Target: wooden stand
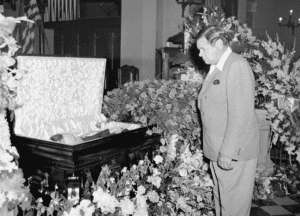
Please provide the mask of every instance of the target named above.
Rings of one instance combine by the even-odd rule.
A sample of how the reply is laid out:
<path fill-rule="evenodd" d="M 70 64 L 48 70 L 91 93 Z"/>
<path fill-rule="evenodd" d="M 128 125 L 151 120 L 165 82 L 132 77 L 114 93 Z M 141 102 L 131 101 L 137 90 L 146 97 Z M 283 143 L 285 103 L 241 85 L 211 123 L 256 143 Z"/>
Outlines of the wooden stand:
<path fill-rule="evenodd" d="M 161 78 L 167 80 L 171 78 L 170 69 L 170 58 L 174 57 L 176 55 L 181 52 L 181 48 L 173 47 L 162 47 L 159 51 L 161 54 L 162 63 L 162 67 L 160 71 L 161 71 Z"/>
<path fill-rule="evenodd" d="M 270 144 L 271 146 L 270 138 L 271 128 L 270 130 L 271 122 L 267 120 L 266 119 L 267 111 L 262 109 L 256 109 L 256 113 L 259 119 L 260 125 L 260 155 L 258 159 L 257 172 L 262 176 L 269 176 L 273 173 L 274 169 L 274 163 L 271 161 L 270 156 Z"/>

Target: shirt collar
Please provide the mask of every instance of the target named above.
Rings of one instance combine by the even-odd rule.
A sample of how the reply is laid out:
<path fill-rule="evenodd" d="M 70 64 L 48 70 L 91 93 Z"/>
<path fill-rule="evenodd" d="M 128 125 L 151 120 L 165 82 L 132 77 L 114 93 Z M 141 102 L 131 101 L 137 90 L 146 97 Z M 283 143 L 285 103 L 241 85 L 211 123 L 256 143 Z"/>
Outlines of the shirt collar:
<path fill-rule="evenodd" d="M 232 51 L 230 47 L 229 46 L 225 52 L 224 52 L 216 66 L 220 71 L 222 71 L 224 66 L 225 62 L 230 54 L 232 53 Z"/>

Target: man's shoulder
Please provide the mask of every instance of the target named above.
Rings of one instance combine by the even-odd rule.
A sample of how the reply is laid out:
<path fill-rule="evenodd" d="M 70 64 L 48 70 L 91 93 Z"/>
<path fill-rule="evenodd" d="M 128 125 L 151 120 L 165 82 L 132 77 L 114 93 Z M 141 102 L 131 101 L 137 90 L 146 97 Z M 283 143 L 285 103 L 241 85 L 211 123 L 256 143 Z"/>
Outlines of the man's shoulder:
<path fill-rule="evenodd" d="M 243 66 L 250 67 L 249 63 L 242 55 L 234 53 L 233 51 L 228 57 L 226 63 L 225 61 L 225 65 L 229 66 L 233 64 L 240 64 L 238 65 Z"/>
<path fill-rule="evenodd" d="M 231 51 L 230 55 L 229 55 L 227 60 L 232 61 L 243 61 L 247 62 L 247 61 L 242 55 L 232 52 Z"/>
<path fill-rule="evenodd" d="M 225 71 L 231 70 L 230 69 L 233 65 L 244 68 L 244 69 L 248 68 L 250 73 L 250 71 L 252 71 L 251 67 L 250 67 L 249 63 L 242 55 L 238 54 L 232 52 L 228 57 L 224 65 L 223 71 L 224 70 Z"/>

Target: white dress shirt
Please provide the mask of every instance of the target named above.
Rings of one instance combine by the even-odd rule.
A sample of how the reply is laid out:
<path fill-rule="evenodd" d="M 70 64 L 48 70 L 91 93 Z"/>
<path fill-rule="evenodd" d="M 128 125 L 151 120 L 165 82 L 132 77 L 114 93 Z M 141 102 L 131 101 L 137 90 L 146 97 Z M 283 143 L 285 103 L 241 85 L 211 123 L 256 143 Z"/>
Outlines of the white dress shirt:
<path fill-rule="evenodd" d="M 210 69 L 206 77 L 206 79 L 210 76 L 216 67 L 221 71 L 222 71 L 225 63 L 228 57 L 232 51 L 230 47 L 229 46 L 225 52 L 224 52 L 219 61 L 217 64 L 218 65 L 212 65 L 211 64 Z"/>

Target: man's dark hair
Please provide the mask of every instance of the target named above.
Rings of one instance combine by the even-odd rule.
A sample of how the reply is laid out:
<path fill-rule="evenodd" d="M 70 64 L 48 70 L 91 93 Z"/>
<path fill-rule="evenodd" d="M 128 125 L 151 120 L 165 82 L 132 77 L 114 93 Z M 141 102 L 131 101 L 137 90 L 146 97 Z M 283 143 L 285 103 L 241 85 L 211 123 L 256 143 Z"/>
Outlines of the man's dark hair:
<path fill-rule="evenodd" d="M 217 40 L 220 39 L 223 41 L 224 45 L 229 45 L 233 38 L 233 33 L 230 31 L 225 31 L 222 27 L 218 26 L 214 26 L 212 25 L 204 28 L 199 31 L 195 38 L 195 42 L 199 40 L 197 39 L 204 38 L 212 45 L 214 45 Z"/>

